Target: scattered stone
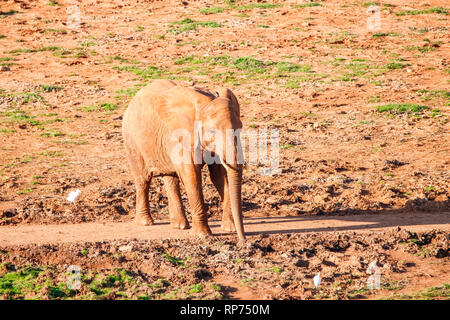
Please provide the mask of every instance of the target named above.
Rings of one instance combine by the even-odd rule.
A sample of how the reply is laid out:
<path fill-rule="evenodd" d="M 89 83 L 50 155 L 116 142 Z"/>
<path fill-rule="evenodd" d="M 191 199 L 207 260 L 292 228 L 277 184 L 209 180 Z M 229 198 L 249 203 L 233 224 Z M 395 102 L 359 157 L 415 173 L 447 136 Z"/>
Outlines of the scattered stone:
<path fill-rule="evenodd" d="M 395 160 L 385 160 L 383 163 L 382 170 L 394 169 L 395 168 L 406 165 L 407 163 L 399 161 L 394 159 Z"/>

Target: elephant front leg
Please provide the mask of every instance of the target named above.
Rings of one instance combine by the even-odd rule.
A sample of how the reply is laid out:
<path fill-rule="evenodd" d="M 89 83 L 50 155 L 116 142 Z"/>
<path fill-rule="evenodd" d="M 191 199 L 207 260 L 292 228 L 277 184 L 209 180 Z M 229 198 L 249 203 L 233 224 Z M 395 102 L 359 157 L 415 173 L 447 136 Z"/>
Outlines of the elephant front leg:
<path fill-rule="evenodd" d="M 192 230 L 195 235 L 206 236 L 212 234 L 207 221 L 208 217 L 205 209 L 203 196 L 202 189 L 201 168 L 199 166 L 191 165 L 183 165 L 179 176 L 182 180 L 186 190 L 190 206 L 192 218 Z"/>
<path fill-rule="evenodd" d="M 150 214 L 149 205 L 149 193 L 150 179 L 147 180 L 137 179 L 136 184 L 136 214 L 135 219 L 138 224 L 146 226 L 153 225 L 153 220 Z"/>
<path fill-rule="evenodd" d="M 164 176 L 163 179 L 168 199 L 169 205 L 169 210 L 170 222 L 172 226 L 177 229 L 187 229 L 190 227 L 185 215 L 180 192 L 179 180 L 177 177 L 169 176 Z"/>
<path fill-rule="evenodd" d="M 223 211 L 222 220 L 221 226 L 224 231 L 231 232 L 235 232 L 236 230 L 232 215 L 228 185 L 225 168 L 221 165 L 217 164 L 212 164 L 214 165 L 209 165 L 210 177 L 213 183 L 219 194 L 220 198 L 222 202 Z"/>

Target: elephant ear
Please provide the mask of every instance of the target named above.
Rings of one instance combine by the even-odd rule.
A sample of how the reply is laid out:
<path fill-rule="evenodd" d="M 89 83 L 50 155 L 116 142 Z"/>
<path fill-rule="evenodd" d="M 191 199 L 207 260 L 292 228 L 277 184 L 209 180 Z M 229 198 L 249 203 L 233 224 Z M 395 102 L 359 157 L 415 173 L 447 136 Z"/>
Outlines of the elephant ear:
<path fill-rule="evenodd" d="M 174 130 L 182 128 L 190 130 L 193 130 L 194 121 L 201 118 L 199 116 L 203 110 L 203 106 L 210 104 L 213 99 L 214 95 L 206 93 L 198 89 L 176 86 L 164 91 L 158 95 L 153 97 L 153 103 L 156 107 L 156 111 L 159 117 L 165 124 L 169 130 Z"/>
<path fill-rule="evenodd" d="M 177 97 L 172 92 L 178 88 L 178 87 L 168 92 L 164 92 L 156 96 L 151 96 L 151 103 L 158 118 L 165 126 L 170 132 L 175 130 L 182 129 L 192 130 L 193 127 L 194 117 L 192 110 L 192 106 L 188 103 L 184 103 L 183 99 L 174 99 Z"/>
<path fill-rule="evenodd" d="M 229 99 L 231 103 L 232 109 L 234 111 L 238 118 L 240 118 L 240 107 L 238 101 L 236 97 L 230 89 L 226 88 L 219 88 L 219 89 L 215 91 L 218 93 L 218 97 L 221 98 Z"/>

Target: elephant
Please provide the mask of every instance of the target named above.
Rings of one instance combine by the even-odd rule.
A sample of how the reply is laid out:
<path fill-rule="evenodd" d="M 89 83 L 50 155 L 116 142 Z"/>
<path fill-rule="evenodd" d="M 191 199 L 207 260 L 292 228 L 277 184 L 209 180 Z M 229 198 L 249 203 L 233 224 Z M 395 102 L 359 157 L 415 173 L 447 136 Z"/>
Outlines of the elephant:
<path fill-rule="evenodd" d="M 225 144 L 224 137 L 231 132 L 238 132 L 242 127 L 239 102 L 232 91 L 226 88 L 221 88 L 216 91 L 217 95 L 197 87 L 184 87 L 173 81 L 160 79 L 154 81 L 139 91 L 130 102 L 123 116 L 122 133 L 130 170 L 134 177 L 136 190 L 136 210 L 135 221 L 141 225 L 152 225 L 153 221 L 149 209 L 149 187 L 153 177 L 161 176 L 168 198 L 170 223 L 173 228 L 189 230 L 190 226 L 185 214 L 180 191 L 180 179 L 185 188 L 192 216 L 192 231 L 194 235 L 201 236 L 212 235 L 208 222 L 208 217 L 203 198 L 201 169 L 204 165 L 208 165 L 211 180 L 218 192 L 222 203 L 223 210 L 221 227 L 228 232 L 236 232 L 240 240 L 245 240 L 242 212 L 241 194 L 243 163 L 237 159 L 242 153 L 239 135 L 232 137 L 232 143 Z M 202 158 L 195 162 L 196 152 L 207 153 L 219 161 L 207 162 Z M 195 136 L 195 123 L 201 123 L 199 134 L 206 139 L 192 141 Z M 174 136 L 173 132 L 188 132 L 187 138 Z M 231 151 L 232 157 L 225 157 Z M 182 158 L 181 153 L 187 152 Z M 180 145 L 189 148 L 180 148 Z M 219 142 L 217 137 L 222 137 Z"/>

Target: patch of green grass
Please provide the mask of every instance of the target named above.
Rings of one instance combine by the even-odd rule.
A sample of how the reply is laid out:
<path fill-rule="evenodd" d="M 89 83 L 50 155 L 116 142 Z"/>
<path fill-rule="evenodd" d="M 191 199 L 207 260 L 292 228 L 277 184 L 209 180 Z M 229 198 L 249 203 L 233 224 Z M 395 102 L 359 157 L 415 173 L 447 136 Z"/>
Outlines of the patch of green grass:
<path fill-rule="evenodd" d="M 427 106 L 407 103 L 397 104 L 393 104 L 381 105 L 376 107 L 376 110 L 381 113 L 386 112 L 397 114 L 406 113 L 419 113 L 424 111 L 425 110 L 429 109 L 429 107 Z"/>
<path fill-rule="evenodd" d="M 161 277 L 153 283 L 147 285 L 153 288 L 160 288 L 169 287 L 171 285 L 170 282 L 162 278 Z"/>
<path fill-rule="evenodd" d="M 39 153 L 39 155 L 47 157 L 58 157 L 62 156 L 62 153 L 60 151 L 50 150 L 48 151 L 44 151 Z"/>
<path fill-rule="evenodd" d="M 250 57 L 240 57 L 242 58 L 237 58 L 234 62 L 234 67 L 240 70 L 244 70 L 259 73 L 263 73 L 269 66 L 270 65 L 260 60 L 255 59 Z"/>
<path fill-rule="evenodd" d="M 424 101 L 428 101 L 428 100 L 441 98 L 445 99 L 450 102 L 450 91 L 442 90 L 430 90 L 422 89 L 417 91 L 417 93 L 424 95 L 423 96 Z"/>
<path fill-rule="evenodd" d="M 142 88 L 140 87 L 136 86 L 132 88 L 130 88 L 117 90 L 116 93 L 122 96 L 132 97 Z"/>
<path fill-rule="evenodd" d="M 94 42 L 93 42 L 88 41 L 84 42 L 80 44 L 81 46 L 86 47 L 94 46 L 97 44 Z"/>
<path fill-rule="evenodd" d="M 427 53 L 436 50 L 436 47 L 432 45 L 425 45 L 423 46 L 407 46 L 403 47 L 404 50 L 409 51 L 416 50 L 422 53 Z"/>
<path fill-rule="evenodd" d="M 176 46 L 192 45 L 198 45 L 202 43 L 199 41 L 179 41 L 181 42 L 176 42 Z"/>
<path fill-rule="evenodd" d="M 283 271 L 283 269 L 278 267 L 279 266 L 273 266 L 273 267 L 269 269 L 271 271 L 277 273 L 282 273 Z"/>
<path fill-rule="evenodd" d="M 443 112 L 442 114 L 441 111 L 438 109 L 432 109 L 431 112 L 431 116 L 434 118 L 440 116 L 444 116 Z"/>
<path fill-rule="evenodd" d="M 72 291 L 68 289 L 66 284 L 64 283 L 60 283 L 56 286 L 48 286 L 47 289 L 47 296 L 48 296 L 50 300 L 67 298 L 67 297 L 71 296 Z"/>
<path fill-rule="evenodd" d="M 249 3 L 251 4 L 241 5 L 237 5 L 239 6 L 234 5 L 233 8 L 240 11 L 244 11 L 256 9 L 272 9 L 277 8 L 282 6 L 282 4 L 264 3 Z"/>
<path fill-rule="evenodd" d="M 37 281 L 37 279 L 42 272 L 43 272 L 43 268 L 25 267 L 17 271 L 12 272 L 8 272 L 0 276 L 0 296 L 5 295 L 11 299 L 23 297 L 28 291 L 36 291 L 39 287 Z"/>
<path fill-rule="evenodd" d="M 198 284 L 193 284 L 188 292 L 192 294 L 193 293 L 201 293 L 203 291 L 203 287 L 202 283 L 196 283 Z"/>
<path fill-rule="evenodd" d="M 141 68 L 136 66 L 114 66 L 113 69 L 121 71 L 125 71 L 133 73 L 143 78 L 144 79 L 157 79 L 169 76 L 171 74 L 168 70 L 159 68 L 154 66 L 149 66 L 145 68 Z"/>
<path fill-rule="evenodd" d="M 275 66 L 279 72 L 288 72 L 288 73 L 300 71 L 305 72 L 305 66 L 302 66 L 289 62 L 280 61 L 275 64 Z M 308 66 L 309 68 L 311 67 L 309 66 Z"/>
<path fill-rule="evenodd" d="M 350 77 L 356 77 L 361 76 L 367 73 L 370 68 L 371 67 L 367 64 L 362 62 L 357 61 L 353 61 L 351 62 L 344 67 L 352 71 L 352 74 L 350 74 Z"/>
<path fill-rule="evenodd" d="M 308 76 L 291 76 L 288 81 L 284 84 L 281 86 L 293 89 L 300 88 L 300 87 L 299 83 L 308 82 L 312 80 L 313 79 Z"/>
<path fill-rule="evenodd" d="M 0 34 L 0 39 L 2 39 L 6 38 L 6 36 L 2 34 Z"/>
<path fill-rule="evenodd" d="M 107 288 L 98 288 L 94 286 L 91 286 L 90 288 L 89 286 L 89 290 L 95 294 L 95 295 L 100 296 L 109 295 L 107 294 L 111 293 L 111 289 Z"/>
<path fill-rule="evenodd" d="M 21 53 L 27 53 L 46 52 L 52 52 L 52 55 L 57 56 L 55 57 L 65 58 L 74 53 L 70 50 L 61 47 L 55 46 L 47 46 L 45 47 L 38 48 L 36 49 L 22 48 L 12 49 L 14 50 L 3 52 L 5 53 L 14 54 L 12 55 L 17 55 Z"/>
<path fill-rule="evenodd" d="M 111 287 L 119 285 L 123 285 L 127 283 L 132 284 L 134 283 L 134 280 L 129 271 L 122 269 L 115 269 L 116 274 L 106 276 L 104 280 L 102 282 L 102 286 L 105 287 Z"/>
<path fill-rule="evenodd" d="M 62 90 L 62 87 L 53 85 L 47 85 L 41 84 L 40 86 L 42 91 L 47 92 L 59 91 Z"/>
<path fill-rule="evenodd" d="M 367 288 L 363 288 L 359 289 L 351 290 L 347 295 L 348 298 L 350 299 L 359 298 L 363 297 L 369 293 L 370 293 L 370 290 Z"/>
<path fill-rule="evenodd" d="M 260 60 L 254 57 L 233 57 L 226 55 L 221 56 L 210 56 L 206 57 L 190 56 L 179 58 L 173 62 L 177 65 L 191 64 L 192 65 L 207 65 L 205 66 L 196 66 L 195 70 L 207 70 L 200 73 L 203 74 L 209 74 L 213 80 L 232 84 L 233 85 L 238 85 L 249 81 L 265 79 L 272 79 L 282 77 L 287 77 L 287 74 L 293 74 L 288 77 L 296 77 L 295 73 L 301 72 L 306 73 L 313 73 L 312 69 L 310 65 L 299 65 L 291 62 L 283 61 L 273 62 Z M 232 69 L 224 71 L 223 69 L 212 72 L 212 67 L 216 65 Z M 194 69 L 184 67 L 178 72 L 192 72 Z M 297 86 L 292 81 L 286 86 Z M 301 81 L 310 81 L 305 76 Z"/>
<path fill-rule="evenodd" d="M 52 129 L 40 134 L 40 136 L 45 138 L 58 137 L 64 136 L 65 134 L 60 131 L 55 129 Z"/>
<path fill-rule="evenodd" d="M 376 5 L 377 7 L 379 4 L 379 2 L 375 2 L 371 1 L 372 2 L 367 2 L 363 3 L 363 7 L 368 7 Z"/>
<path fill-rule="evenodd" d="M 56 6 L 60 4 L 58 2 L 54 0 L 50 0 L 47 4 L 49 6 Z"/>
<path fill-rule="evenodd" d="M 101 109 L 108 111 L 113 111 L 117 109 L 118 107 L 118 105 L 114 103 L 100 103 L 99 106 Z"/>
<path fill-rule="evenodd" d="M 290 144 L 281 144 L 280 147 L 282 149 L 288 149 L 294 147 L 294 145 Z"/>
<path fill-rule="evenodd" d="M 205 59 L 197 58 L 193 56 L 189 56 L 181 58 L 175 60 L 174 63 L 174 64 L 179 65 L 187 63 L 194 64 L 198 64 L 203 63 L 206 61 Z"/>
<path fill-rule="evenodd" d="M 241 284 L 244 286 L 249 286 L 251 287 L 255 285 L 255 283 L 257 280 L 253 278 L 245 278 L 241 279 Z"/>
<path fill-rule="evenodd" d="M 401 281 L 392 281 L 394 282 L 384 283 L 382 284 L 382 288 L 390 291 L 394 291 L 399 290 L 405 287 L 406 285 L 407 284 Z"/>
<path fill-rule="evenodd" d="M 18 195 L 27 194 L 33 192 L 33 189 L 31 188 L 28 188 L 18 191 L 17 192 Z"/>
<path fill-rule="evenodd" d="M 449 13 L 448 9 L 441 7 L 433 7 L 433 8 L 417 10 L 403 10 L 396 13 L 394 13 L 398 16 L 412 15 L 429 14 L 439 14 L 448 15 Z"/>
<path fill-rule="evenodd" d="M 48 28 L 43 30 L 45 31 L 43 32 L 48 33 L 54 33 L 63 34 L 67 34 L 67 31 L 63 29 L 58 29 Z"/>
<path fill-rule="evenodd" d="M 425 298 L 429 298 L 429 299 L 442 297 L 443 298 L 450 298 L 450 284 L 445 284 L 441 286 L 436 286 L 432 287 L 420 292 L 419 295 L 420 295 Z"/>
<path fill-rule="evenodd" d="M 218 23 L 213 21 L 209 21 L 203 22 L 195 21 L 189 18 L 185 18 L 184 20 L 172 22 L 171 25 L 176 26 L 169 29 L 169 32 L 176 34 L 179 34 L 184 32 L 197 30 L 198 25 L 199 26 L 211 28 L 218 28 L 222 26 L 222 25 Z"/>
<path fill-rule="evenodd" d="M 17 132 L 13 129 L 0 128 L 0 133 L 5 134 L 11 134 Z"/>
<path fill-rule="evenodd" d="M 316 2 L 306 2 L 308 3 L 296 4 L 298 5 L 293 5 L 293 8 L 303 8 L 314 7 L 321 6 L 321 4 Z"/>
<path fill-rule="evenodd" d="M 450 299 L 450 284 L 442 284 L 444 285 L 431 287 L 414 293 L 408 294 L 398 294 L 383 298 L 383 300 L 430 300 L 441 299 L 446 300 Z"/>
<path fill-rule="evenodd" d="M 184 260 L 176 258 L 172 256 L 167 253 L 164 253 L 163 256 L 172 264 L 176 266 L 185 266 L 185 264 Z"/>
<path fill-rule="evenodd" d="M 404 64 L 396 62 L 391 62 L 393 63 L 386 64 L 384 67 L 391 70 L 400 69 L 404 68 L 405 66 Z"/>
<path fill-rule="evenodd" d="M 36 185 L 41 183 L 42 182 L 38 181 L 44 177 L 37 175 L 39 176 L 34 176 L 32 177 L 33 181 L 32 180 L 32 185 Z"/>
<path fill-rule="evenodd" d="M 44 100 L 43 97 L 35 93 L 25 92 L 24 91 L 21 95 L 22 98 L 24 103 L 33 102 L 42 101 Z"/>
<path fill-rule="evenodd" d="M 23 53 L 27 53 L 36 52 L 31 49 L 23 48 L 19 48 L 15 49 L 8 51 L 3 52 L 6 54 L 6 53 L 13 54 Z"/>
<path fill-rule="evenodd" d="M 73 55 L 73 57 L 78 58 L 87 58 L 88 56 L 88 54 L 83 49 L 79 49 L 78 52 Z"/>
<path fill-rule="evenodd" d="M 83 277 L 83 281 L 89 283 L 88 288 L 95 296 L 86 297 L 89 299 L 104 299 L 108 297 L 127 298 L 127 294 L 123 291 L 129 286 L 135 284 L 134 278 L 130 272 L 126 270 L 116 268 L 112 274 L 96 274 L 92 276 L 91 274 L 85 275 Z"/>
<path fill-rule="evenodd" d="M 220 284 L 212 283 L 210 286 L 212 289 L 218 292 L 222 291 L 222 288 Z"/>
<path fill-rule="evenodd" d="M 390 36 L 398 37 L 402 35 L 397 33 L 391 32 L 387 32 L 389 33 L 383 32 L 375 32 L 377 33 L 373 33 L 372 36 L 374 38 L 380 38 Z"/>
<path fill-rule="evenodd" d="M 92 105 L 84 107 L 81 108 L 81 111 L 86 112 L 90 112 L 102 110 L 109 111 L 113 111 L 117 109 L 118 107 L 118 105 L 114 103 L 100 103 L 96 105 Z"/>
<path fill-rule="evenodd" d="M 139 25 L 136 27 L 136 31 L 138 32 L 141 32 L 145 30 L 145 27 Z"/>
<path fill-rule="evenodd" d="M 9 111 L 0 113 L 0 117 L 7 117 L 7 119 L 3 122 L 18 123 L 27 123 L 33 126 L 37 126 L 42 125 L 41 121 L 35 119 L 35 116 L 28 115 L 25 111 L 21 110 L 11 110 L 13 111 Z"/>
<path fill-rule="evenodd" d="M 84 112 L 90 112 L 97 111 L 99 110 L 99 106 L 95 105 L 92 105 L 90 106 L 83 107 L 80 109 Z"/>
<path fill-rule="evenodd" d="M 116 55 L 117 56 L 113 56 L 112 59 L 120 62 L 121 63 L 135 64 L 139 64 L 140 62 L 136 60 L 132 60 L 124 58 L 121 57 Z"/>
<path fill-rule="evenodd" d="M 224 8 L 218 7 L 211 7 L 207 8 L 201 8 L 199 11 L 200 13 L 205 14 L 211 14 L 222 13 L 224 10 Z"/>
<path fill-rule="evenodd" d="M 29 163 L 36 158 L 34 156 L 26 155 L 28 156 L 24 156 L 21 160 L 20 158 L 20 163 Z"/>

